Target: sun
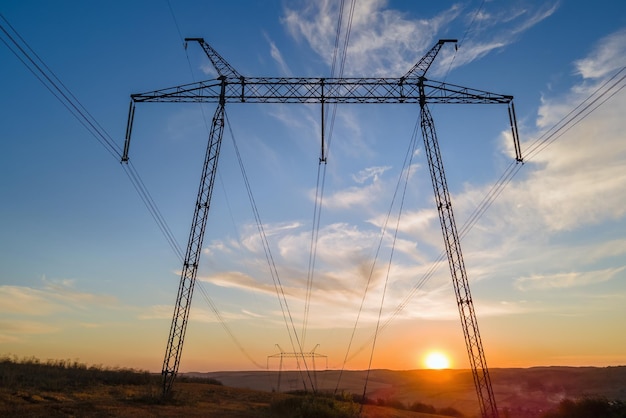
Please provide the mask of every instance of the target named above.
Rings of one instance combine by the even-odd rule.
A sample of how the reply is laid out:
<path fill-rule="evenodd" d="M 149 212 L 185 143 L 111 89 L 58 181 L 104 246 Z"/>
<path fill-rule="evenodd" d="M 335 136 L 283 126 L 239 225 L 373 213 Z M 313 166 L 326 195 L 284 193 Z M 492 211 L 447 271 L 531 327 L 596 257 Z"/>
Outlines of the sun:
<path fill-rule="evenodd" d="M 435 369 L 439 370 L 442 369 L 446 369 L 450 367 L 450 362 L 447 356 L 441 352 L 437 351 L 434 351 L 427 354 L 424 360 L 424 363 L 428 369 Z"/>

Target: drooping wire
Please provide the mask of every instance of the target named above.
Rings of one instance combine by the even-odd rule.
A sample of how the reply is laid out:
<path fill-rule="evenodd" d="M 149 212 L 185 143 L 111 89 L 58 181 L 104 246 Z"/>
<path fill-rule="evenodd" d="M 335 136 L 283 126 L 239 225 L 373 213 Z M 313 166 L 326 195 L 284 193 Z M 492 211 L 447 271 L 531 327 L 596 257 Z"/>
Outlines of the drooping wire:
<path fill-rule="evenodd" d="M 0 12 L 0 17 L 15 36 L 11 35 L 5 26 L 0 23 L 0 30 L 3 32 L 10 42 L 4 39 L 1 40 L 9 49 L 27 68 L 99 142 L 113 157 L 119 160 L 122 154 L 120 148 L 102 128 L 95 119 L 61 81 L 56 75 L 35 52 Z"/>
<path fill-rule="evenodd" d="M 265 368 L 263 366 L 251 357 L 230 328 L 227 321 L 225 321 L 215 303 L 210 297 L 206 289 L 201 281 L 196 281 L 199 287 L 204 299 L 220 324 L 227 334 L 245 357 L 249 359 L 257 368 Z M 170 0 L 167 0 L 168 8 L 177 31 L 180 40 L 183 45 L 186 45 L 177 19 L 172 6 Z M 228 198 L 222 179 L 218 172 L 217 174 L 224 193 L 229 215 L 233 224 L 235 224 Z M 184 47 L 186 59 L 193 82 L 195 78 L 192 64 L 186 47 Z M 210 130 L 208 124 L 206 115 L 203 105 L 200 108 L 207 135 Z M 241 239 L 237 231 L 236 233 L 237 239 L 241 245 Z"/>
<path fill-rule="evenodd" d="M 129 164 L 123 164 L 124 170 L 136 191 L 146 206 L 151 216 L 161 231 L 172 250 L 182 264 L 184 259 L 184 255 L 180 246 L 174 235 L 158 207 L 133 164 L 129 160 Z"/>
<path fill-rule="evenodd" d="M 313 216 L 307 273 L 307 279 L 305 297 L 302 331 L 302 337 L 303 345 L 305 344 L 308 325 L 308 320 L 310 308 L 310 302 L 314 277 L 315 266 L 319 236 L 319 232 L 321 209 L 323 197 L 323 188 L 326 170 L 326 157 L 323 149 L 319 159 L 316 181 L 316 189 L 314 200 L 314 211 Z M 331 70 L 331 76 L 333 76 L 337 59 L 344 7 L 345 0 L 340 1 L 338 19 L 336 26 L 336 31 Z M 321 106 L 326 106 L 323 102 Z M 321 129 L 325 129 L 322 125 Z"/>
<path fill-rule="evenodd" d="M 463 238 L 502 192 L 522 166 L 521 164 L 511 163 L 505 172 L 500 178 L 498 182 L 494 184 L 463 225 L 459 231 L 459 237 Z M 432 277 L 441 264 L 447 257 L 445 249 L 438 256 L 421 278 L 416 282 L 404 298 L 379 328 L 378 334 L 381 334 L 401 312 L 405 309 L 416 294 Z M 352 355 L 347 358 L 348 362 L 370 346 L 376 335 L 372 334 Z"/>
<path fill-rule="evenodd" d="M 482 0 L 480 5 L 476 10 L 469 25 L 467 26 L 462 38 L 455 48 L 455 51 L 451 60 L 450 61 L 448 68 L 443 78 L 444 83 L 451 70 L 454 61 L 457 55 L 458 48 L 462 47 L 467 36 L 483 6 L 486 0 Z"/>
<path fill-rule="evenodd" d="M 408 154 L 408 162 L 406 162 L 407 158 L 405 156 L 405 164 L 404 168 L 405 176 L 403 183 L 403 189 L 396 220 L 396 224 L 392 241 L 385 279 L 377 319 L 374 335 L 371 347 L 367 371 L 363 387 L 362 399 L 365 400 L 367 391 L 367 387 L 369 380 L 377 339 L 379 331 L 387 288 L 390 277 L 393 257 L 395 250 L 401 218 L 404 206 L 409 179 L 411 172 L 412 160 L 417 148 L 417 132 L 414 132 L 409 147 Z M 360 408 L 363 408 L 364 402 L 361 402 Z M 417 124 L 415 129 L 417 131 Z"/>
<path fill-rule="evenodd" d="M 0 30 L 7 36 L 11 43 L 4 39 L 1 40 L 27 68 L 61 103 L 118 162 L 121 158 L 121 149 L 107 132 L 67 87 L 45 63 L 10 24 L 4 16 L 0 14 L 2 19 L 16 36 L 12 36 L 4 26 L 0 24 Z M 164 217 L 134 165 L 129 160 L 128 164 L 121 164 L 129 180 L 163 235 L 168 244 L 182 264 L 184 257 L 181 248 Z M 202 282 L 198 282 L 199 286 L 221 325 L 242 353 L 256 365 L 259 366 L 244 349 L 232 332 L 202 286 Z M 23 44 L 18 44 L 17 39 Z"/>
<path fill-rule="evenodd" d="M 337 59 L 339 47 L 340 34 L 341 32 L 343 17 L 344 6 L 345 0 L 340 1 L 338 18 L 336 26 L 336 30 L 332 62 L 331 67 L 331 76 L 335 75 L 335 67 Z"/>
<path fill-rule="evenodd" d="M 365 397 L 370 370 L 376 343 L 377 336 L 379 331 L 385 292 L 386 291 L 390 268 L 395 246 L 404 199 L 408 182 L 408 175 L 409 169 L 407 169 L 407 177 L 404 184 L 404 188 L 397 220 L 396 229 L 394 233 L 393 243 L 388 264 L 388 270 L 385 282 L 384 289 L 379 310 L 379 314 L 375 331 L 372 339 L 368 340 L 367 344 L 371 343 L 371 352 L 368 366 L 368 370 L 364 384 L 363 399 L 365 399 Z M 418 122 L 416 122 L 412 136 L 410 149 L 408 153 L 409 157 L 408 167 L 409 167 L 415 150 L 417 141 L 416 141 L 418 129 Z M 345 367 L 356 328 L 358 321 L 359 312 L 352 334 L 344 362 L 342 366 L 342 372 Z M 461 42 L 463 42 L 473 23 L 484 3 L 484 0 L 483 0 L 475 13 L 471 23 L 466 30 Z M 446 78 L 450 70 L 453 61 L 456 56 L 456 47 L 455 49 L 455 53 L 446 74 Z M 390 212 L 395 198 L 395 193 L 390 208 Z M 396 193 L 400 183 L 400 178 L 396 187 Z M 365 298 L 364 294 L 360 309 L 362 309 L 362 305 Z M 340 382 L 338 381 L 335 391 L 337 391 Z M 385 221 L 385 229 L 388 220 Z M 366 287 L 365 293 L 367 293 L 367 285 Z M 340 373 L 339 381 L 341 378 L 341 371 Z M 370 274 L 373 273 L 373 267 Z M 383 237 L 381 235 L 381 243 Z M 342 71 L 343 69 L 343 63 L 342 64 Z"/>
<path fill-rule="evenodd" d="M 319 240 L 319 233 L 326 175 L 327 161 L 331 145 L 337 108 L 337 104 L 332 104 L 332 114 L 328 128 L 326 150 L 322 150 L 318 165 L 316 184 L 316 188 L 311 236 L 311 240 L 307 273 L 307 280 L 305 298 L 305 306 L 303 318 L 302 335 L 303 346 L 304 345 L 306 337 L 310 307 L 310 298 L 311 298 L 317 254 L 317 248 Z M 333 57 L 331 67 L 331 77 L 335 77 L 337 59 L 340 55 L 340 69 L 337 77 L 341 78 L 344 71 L 356 0 L 351 0 L 350 8 L 347 26 L 345 31 L 341 54 L 338 54 L 340 37 L 342 26 L 345 0 L 341 0 L 339 7 L 339 12 L 336 29 Z M 322 130 L 326 125 L 326 121 L 323 121 Z M 322 102 L 322 106 L 328 106 L 328 105 Z M 327 117 L 327 112 L 325 112 L 323 117 Z M 322 135 L 326 134 L 322 131 Z"/>
<path fill-rule="evenodd" d="M 356 2 L 356 0 L 351 0 L 347 26 L 345 31 L 339 72 L 336 78 L 342 78 L 344 74 L 345 66 L 347 58 L 348 44 L 349 46 L 352 25 Z M 334 103 L 331 115 L 327 138 L 327 147 L 330 148 L 332 141 L 333 137 L 334 125 L 336 117 L 337 107 L 337 103 Z M 335 77 L 334 72 L 335 63 L 333 61 L 333 77 Z"/>
<path fill-rule="evenodd" d="M 207 290 L 202 286 L 202 282 L 198 281 L 199 289 L 205 301 L 209 306 L 211 310 L 224 330 L 244 356 L 259 369 L 265 369 L 266 367 L 256 361 L 245 349 L 233 333 L 229 326 L 227 321 L 224 319 L 219 310 L 213 301 L 209 296 Z"/>
<path fill-rule="evenodd" d="M 420 124 L 416 123 L 409 144 L 402 167 L 401 173 L 398 179 L 385 219 L 381 228 L 380 236 L 369 271 L 367 280 L 355 321 L 351 333 L 342 365 L 340 370 L 335 389 L 335 394 L 338 391 L 345 368 L 350 358 L 355 357 L 350 355 L 351 348 L 354 340 L 367 295 L 369 290 L 382 245 L 387 231 L 387 226 L 390 220 L 398 192 L 402 183 L 402 173 L 409 175 L 410 167 L 410 163 L 413 157 L 412 153 L 416 147 L 417 136 Z M 359 351 L 359 352 L 371 343 L 371 338 Z"/>
<path fill-rule="evenodd" d="M 244 182 L 264 251 L 281 310 L 292 348 L 295 353 L 300 353 L 302 358 L 307 377 L 313 391 L 315 391 L 315 386 L 306 361 L 299 336 L 298 335 L 292 315 L 288 305 L 288 301 L 281 281 L 265 230 L 252 190 L 234 134 L 228 117 L 225 113 L 226 124 L 230 133 L 238 162 L 243 178 Z M 296 357 L 298 368 L 301 374 L 300 357 Z M 302 381 L 306 391 L 307 384 L 303 376 Z"/>
<path fill-rule="evenodd" d="M 60 79 L 36 53 L 25 40 L 1 13 L 0 17 L 6 25 L 0 24 L 0 29 L 9 40 L 2 38 L 3 42 L 11 51 L 26 67 L 74 117 L 107 151 L 118 162 L 121 158 L 121 150 L 109 134 Z M 179 245 L 136 169 L 130 164 L 122 164 L 123 168 L 130 181 L 175 254 L 180 258 L 183 258 Z"/>
<path fill-rule="evenodd" d="M 626 78 L 626 74 L 621 76 L 617 81 L 613 82 L 626 68 L 626 66 L 620 69 L 611 77 L 603 83 L 578 105 L 541 136 L 531 143 L 526 154 L 526 159 L 531 159 L 539 152 L 587 117 L 591 113 L 624 88 L 625 84 L 618 88 L 616 87 Z M 612 82 L 611 86 L 606 86 Z M 608 95 L 611 90 L 612 94 Z"/>
<path fill-rule="evenodd" d="M 626 78 L 626 74 L 607 87 L 614 79 L 624 71 L 626 67 L 622 67 L 612 76 L 561 119 L 530 144 L 528 151 L 524 154 L 524 161 L 529 161 L 548 146 L 561 137 L 568 131 L 622 90 L 626 85 L 618 85 Z M 521 169 L 523 165 L 517 162 L 511 162 L 497 181 L 492 186 L 472 212 L 459 231 L 459 237 L 463 238 L 472 228 L 501 194 Z M 416 283 L 380 328 L 379 334 L 402 312 L 423 286 L 434 274 L 437 269 L 446 258 L 446 252 L 442 251 L 422 277 Z M 369 346 L 375 337 L 374 334 L 347 359 L 349 361 Z"/>

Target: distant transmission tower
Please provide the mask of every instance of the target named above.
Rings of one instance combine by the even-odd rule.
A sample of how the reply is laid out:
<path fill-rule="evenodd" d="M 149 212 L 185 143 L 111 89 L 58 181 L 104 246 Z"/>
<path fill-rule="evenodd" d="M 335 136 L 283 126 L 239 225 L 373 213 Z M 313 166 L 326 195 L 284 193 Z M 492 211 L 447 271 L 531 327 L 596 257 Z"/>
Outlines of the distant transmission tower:
<path fill-rule="evenodd" d="M 319 347 L 319 343 L 309 352 L 305 352 L 301 353 L 297 352 L 285 352 L 277 343 L 276 346 L 279 350 L 279 353 L 267 356 L 267 368 L 269 371 L 269 360 L 275 358 L 279 358 L 279 368 L 277 382 L 277 387 L 276 391 L 280 393 L 281 379 L 284 361 L 285 358 L 292 358 L 297 360 L 300 359 L 311 358 L 312 360 L 313 372 L 315 389 L 318 388 L 315 358 L 321 358 L 325 359 L 325 370 L 328 370 L 328 359 L 326 355 L 316 353 L 315 350 Z M 298 369 L 300 368 L 300 364 L 298 361 L 297 364 Z"/>

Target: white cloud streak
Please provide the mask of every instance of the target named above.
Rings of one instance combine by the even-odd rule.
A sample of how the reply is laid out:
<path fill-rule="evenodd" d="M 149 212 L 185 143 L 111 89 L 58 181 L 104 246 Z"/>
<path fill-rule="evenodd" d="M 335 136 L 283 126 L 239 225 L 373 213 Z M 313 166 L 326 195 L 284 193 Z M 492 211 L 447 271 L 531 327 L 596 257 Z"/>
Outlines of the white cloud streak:
<path fill-rule="evenodd" d="M 493 10 L 483 10 L 478 14 L 473 10 L 464 10 L 460 4 L 455 4 L 432 17 L 412 18 L 399 11 L 388 8 L 388 2 L 384 0 L 365 0 L 356 2 L 346 60 L 346 75 L 400 76 L 410 69 L 425 51 L 432 46 L 439 37 L 449 38 L 447 31 L 453 22 L 463 19 L 468 26 L 474 20 L 473 30 L 457 51 L 444 49 L 431 72 L 436 75 L 444 74 L 448 69 L 459 67 L 481 58 L 493 51 L 507 46 L 516 41 L 521 34 L 551 16 L 558 8 L 559 2 L 548 2 L 534 7 L 529 5 L 519 6 L 492 4 Z M 301 9 L 287 8 L 283 22 L 295 40 L 303 40 L 330 66 L 333 60 L 339 2 L 326 0 L 309 3 Z M 342 28 L 341 41 L 345 38 L 345 28 Z M 348 20 L 346 7 L 344 22 Z"/>
<path fill-rule="evenodd" d="M 577 272 L 559 273 L 548 275 L 535 275 L 518 278 L 515 283 L 517 288 L 522 291 L 533 290 L 564 289 L 563 288 L 579 287 L 601 283 L 614 279 L 616 275 L 626 270 L 626 267 L 621 267 L 585 272 Z"/>
<path fill-rule="evenodd" d="M 626 253 L 626 244 L 621 240 L 558 244 L 564 233 L 572 233 L 589 226 L 621 221 L 626 213 L 626 175 L 623 168 L 626 164 L 626 146 L 622 138 L 621 115 L 626 114 L 626 98 L 617 94 L 608 105 L 599 108 L 564 136 L 536 155 L 524 168 L 524 176 L 514 180 L 492 205 L 489 212 L 474 229 L 464 243 L 473 282 L 497 278 L 510 284 L 512 294 L 509 301 L 483 301 L 482 315 L 499 315 L 524 312 L 531 308 L 523 304 L 523 294 L 532 290 L 566 289 L 584 286 L 588 288 L 616 280 L 624 274 L 624 266 L 603 266 Z M 325 311 L 338 313 L 327 317 L 328 322 L 341 316 L 353 317 L 370 274 L 374 252 L 385 216 L 379 209 L 364 225 L 345 222 L 329 224 L 320 230 L 312 307 L 320 313 L 315 319 L 317 326 L 324 326 Z M 406 295 L 418 278 L 423 277 L 442 247 L 437 213 L 433 208 L 406 212 L 399 226 L 400 235 L 389 284 L 385 312 L 389 313 Z M 283 284 L 288 297 L 301 303 L 304 299 L 305 270 L 310 244 L 310 231 L 301 223 L 268 226 L 281 258 L 276 260 L 288 273 Z M 371 166 L 353 175 L 354 183 L 325 197 L 325 209 L 373 208 L 367 201 L 388 187 L 384 175 L 389 168 L 385 166 Z M 450 287 L 448 273 L 444 265 L 432 278 L 427 292 L 418 291 L 420 309 L 402 311 L 402 316 L 453 318 L 456 314 L 449 294 L 440 290 Z M 544 98 L 537 117 L 539 134 L 574 106 L 604 78 L 585 79 L 573 86 L 566 95 Z M 616 39 L 624 35 L 620 32 L 604 38 L 587 57 L 576 62 L 577 74 L 609 76 L 622 58 Z M 212 274 L 204 279 L 218 286 L 258 292 L 268 296 L 275 294 L 273 284 L 266 278 L 231 272 Z M 454 198 L 458 223 L 462 221 L 492 185 L 468 186 Z M 386 255 L 381 255 L 373 272 L 365 317 L 372 321 L 385 278 Z M 253 266 L 263 266 L 259 245 L 245 244 Z M 243 243 L 257 242 L 252 230 L 245 228 Z M 602 55 L 603 67 L 590 67 L 591 59 Z M 383 240 L 383 249 L 388 251 L 391 245 L 388 237 Z M 223 244 L 214 250 L 227 251 L 228 243 Z"/>
<path fill-rule="evenodd" d="M 44 279 L 44 284 L 42 288 L 6 285 L 0 286 L 0 312 L 9 313 L 17 313 L 32 316 L 45 316 L 62 312 L 67 312 L 76 309 L 86 309 L 96 305 L 112 307 L 116 305 L 116 299 L 111 296 L 80 292 L 74 289 L 71 281 L 66 281 L 55 282 Z"/>
<path fill-rule="evenodd" d="M 264 36 L 268 43 L 270 47 L 270 54 L 278 66 L 280 71 L 281 71 L 282 75 L 289 76 L 293 75 L 289 67 L 286 63 L 281 52 L 274 42 L 267 33 L 264 33 Z"/>

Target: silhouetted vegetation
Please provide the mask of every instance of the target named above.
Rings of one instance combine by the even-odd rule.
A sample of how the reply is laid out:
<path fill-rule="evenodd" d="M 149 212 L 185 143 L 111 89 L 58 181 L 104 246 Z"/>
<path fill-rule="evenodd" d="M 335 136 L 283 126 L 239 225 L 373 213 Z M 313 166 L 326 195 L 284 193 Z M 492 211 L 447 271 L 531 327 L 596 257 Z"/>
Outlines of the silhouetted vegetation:
<path fill-rule="evenodd" d="M 98 384 L 111 386 L 126 385 L 142 385 L 151 384 L 158 385 L 161 381 L 161 376 L 144 371 L 125 368 L 109 368 L 98 365 L 88 366 L 77 361 L 67 360 L 48 360 L 44 362 L 32 357 L 23 359 L 4 357 L 0 359 L 0 386 L 11 387 L 18 387 L 26 389 L 61 392 Z M 196 378 L 180 376 L 177 381 L 184 382 L 191 382 L 221 385 L 222 383 L 215 379 L 207 378 Z"/>
<path fill-rule="evenodd" d="M 408 410 L 416 412 L 435 414 L 436 413 L 436 409 L 434 406 L 426 404 L 419 402 L 415 402 L 411 404 L 410 404 L 408 408 Z"/>
<path fill-rule="evenodd" d="M 0 359 L 0 385 L 7 387 L 18 387 L 29 389 L 56 391 L 63 391 L 96 384 L 113 385 L 142 385 L 158 381 L 159 377 L 151 374 L 146 371 L 139 371 L 132 369 L 117 368 L 113 369 L 100 366 L 89 366 L 72 360 L 50 360 L 43 362 L 35 358 L 27 358 L 21 359 L 4 357 Z"/>
<path fill-rule="evenodd" d="M 294 418 L 355 418 L 359 416 L 359 405 L 353 401 L 351 395 L 339 394 L 341 395 L 323 394 L 315 394 L 315 395 L 297 392 L 298 396 L 294 396 L 287 398 L 273 401 L 271 405 L 271 410 L 276 416 Z"/>
<path fill-rule="evenodd" d="M 300 391 L 289 391 L 289 394 L 298 396 L 298 398 L 283 399 L 272 404 L 272 411 L 282 416 L 297 417 L 350 417 L 359 415 L 360 404 L 373 405 L 400 410 L 406 410 L 414 412 L 427 413 L 450 417 L 463 418 L 464 414 L 452 407 L 436 408 L 432 405 L 416 402 L 407 405 L 398 399 L 392 398 L 379 398 L 375 400 L 347 392 L 341 392 L 336 394 L 328 393 L 318 393 L 313 396 L 310 392 Z M 297 415 L 293 415 L 295 410 Z"/>
<path fill-rule="evenodd" d="M 458 418 L 464 417 L 464 415 L 459 411 L 451 407 L 447 407 L 438 409 L 431 405 L 422 403 L 417 401 L 410 404 L 406 405 L 400 400 L 392 398 L 378 398 L 375 403 L 377 405 L 396 409 L 413 411 L 414 412 L 427 413 Z"/>
<path fill-rule="evenodd" d="M 559 406 L 555 410 L 545 413 L 541 418 L 626 418 L 626 404 L 621 401 L 613 400 L 609 400 L 605 398 L 582 398 L 584 399 L 574 400 L 566 399 L 560 402 Z"/>

